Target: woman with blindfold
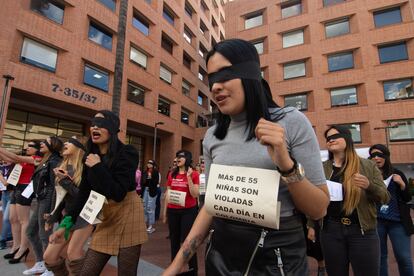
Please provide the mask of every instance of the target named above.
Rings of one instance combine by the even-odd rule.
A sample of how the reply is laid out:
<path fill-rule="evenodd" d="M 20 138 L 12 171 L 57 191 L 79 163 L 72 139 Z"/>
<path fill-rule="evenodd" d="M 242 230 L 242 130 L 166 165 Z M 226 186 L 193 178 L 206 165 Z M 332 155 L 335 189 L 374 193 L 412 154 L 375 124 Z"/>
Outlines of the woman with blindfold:
<path fill-rule="evenodd" d="M 206 205 L 202 208 L 179 253 L 164 275 L 175 275 L 195 252 L 206 236 L 209 229 L 213 230 L 206 258 L 206 275 L 269 275 L 278 273 L 289 275 L 307 275 L 306 246 L 301 217 L 295 213 L 298 210 L 315 219 L 323 217 L 329 200 L 321 163 L 318 144 L 312 126 L 303 114 L 293 108 L 281 108 L 273 101 L 270 89 L 266 81 L 262 79 L 258 53 L 251 43 L 239 39 L 223 40 L 216 44 L 207 56 L 207 66 L 209 83 L 212 97 L 218 106 L 219 112 L 216 125 L 208 130 L 203 141 L 206 179 L 212 163 L 231 166 L 238 166 L 274 170 L 278 168 L 282 176 L 278 197 L 281 202 L 280 226 L 278 230 L 211 216 L 206 210 Z"/>
<path fill-rule="evenodd" d="M 410 276 L 414 275 L 412 255 L 411 252 L 411 235 L 414 234 L 414 226 L 410 214 L 410 209 L 406 202 L 411 201 L 411 196 L 408 185 L 408 181 L 403 172 L 393 167 L 391 162 L 389 149 L 385 145 L 379 144 L 375 144 L 369 148 L 370 159 L 374 161 L 381 172 L 388 191 L 391 197 L 389 203 L 379 206 L 378 215 L 378 224 L 377 229 L 380 241 L 381 257 L 380 276 L 388 276 L 388 249 L 387 245 L 388 237 L 390 238 L 395 257 L 397 261 L 399 272 L 401 276 Z"/>
<path fill-rule="evenodd" d="M 62 214 L 66 214 L 76 207 L 76 197 L 78 196 L 79 186 L 82 178 L 84 167 L 83 160 L 86 150 L 82 142 L 73 137 L 64 143 L 63 153 L 62 151 L 63 160 L 61 164 L 53 170 L 56 176 L 56 194 L 61 193 L 65 193 L 63 199 L 58 205 L 52 204 L 55 208 L 46 223 L 46 230 L 52 229 L 54 224 L 62 219 Z M 71 275 L 78 273 L 72 270 L 73 262 L 70 262 L 82 258 L 84 254 L 83 247 L 94 228 L 85 221 L 80 219 L 71 229 L 72 235 L 68 241 L 59 243 L 55 243 L 55 233 L 50 236 L 49 240 L 49 244 L 44 254 L 45 266 L 57 276 L 62 275 L 68 275 L 68 271 L 65 264 L 65 260 L 61 258 L 67 250 L 67 265 Z M 59 197 L 56 195 L 53 200 L 56 201 Z"/>
<path fill-rule="evenodd" d="M 142 202 L 136 191 L 135 174 L 139 159 L 137 150 L 132 146 L 123 144 L 118 137 L 120 122 L 119 117 L 111 111 L 101 109 L 92 120 L 90 130 L 90 137 L 87 143 L 85 165 L 76 203 L 74 208 L 68 211 L 61 229 L 54 234 L 54 242 L 58 243 L 62 242 L 64 234 L 69 232 L 73 226 L 80 219 L 79 215 L 87 200 L 92 190 L 106 197 L 107 203 L 105 203 L 101 211 L 102 215 L 102 222 L 97 225 L 92 235 L 92 239 L 84 260 L 79 259 L 72 265 L 79 275 L 99 275 L 111 256 L 117 256 L 118 262 L 118 275 L 136 275 L 139 259 L 142 244 L 147 240 Z"/>
<path fill-rule="evenodd" d="M 159 173 L 156 167 L 155 161 L 150 159 L 147 163 L 146 169 L 143 174 L 141 178 L 141 182 L 142 182 L 141 186 L 143 190 L 144 207 L 146 226 L 147 224 L 147 232 L 151 234 L 151 233 L 155 232 L 155 228 L 153 227 L 155 223 L 155 215 L 157 192 L 157 188 L 159 181 Z"/>
<path fill-rule="evenodd" d="M 177 165 L 172 171 L 167 180 L 167 189 L 164 213 L 164 222 L 168 221 L 169 234 L 171 247 L 171 260 L 174 260 L 180 248 L 180 246 L 184 241 L 190 230 L 197 216 L 198 211 L 197 200 L 199 193 L 199 176 L 198 172 L 193 170 L 191 166 L 192 160 L 192 156 L 191 152 L 185 150 L 181 150 L 176 153 Z M 169 193 L 172 191 L 176 191 L 180 193 L 185 193 L 185 197 L 184 206 L 173 203 L 169 200 Z M 193 275 L 197 275 L 198 268 L 197 261 L 197 257 L 195 253 L 189 261 L 189 269 Z"/>
<path fill-rule="evenodd" d="M 355 150 L 350 130 L 343 126 L 334 125 L 325 130 L 325 136 L 329 155 L 329 159 L 323 163 L 326 178 L 330 181 L 332 187 L 339 187 L 339 195 L 332 199 L 328 207 L 327 214 L 323 220 L 321 234 L 321 243 L 328 275 L 342 276 L 349 275 L 349 264 L 351 264 L 355 276 L 377 276 L 379 272 L 379 241 L 376 229 L 376 205 L 388 202 L 389 196 L 382 180 L 381 174 L 373 162 L 359 157 Z"/>
<path fill-rule="evenodd" d="M 33 189 L 37 202 L 36 208 L 32 213 L 26 233 L 34 251 L 36 263 L 33 267 L 23 272 L 24 275 L 29 275 L 46 272 L 45 276 L 48 275 L 43 260 L 43 254 L 48 245 L 49 237 L 52 233 L 52 229 L 45 229 L 45 223 L 48 215 L 52 210 L 52 200 L 55 190 L 55 175 L 54 170 L 62 160 L 60 154 L 63 147 L 63 142 L 57 137 L 53 136 L 47 138 L 40 143 L 40 152 L 42 153 L 43 157 L 35 171 L 32 178 L 33 182 Z"/>
<path fill-rule="evenodd" d="M 27 156 L 21 156 L 13 153 L 2 148 L 0 148 L 0 159 L 17 164 L 22 165 L 22 170 L 17 185 L 14 187 L 10 197 L 10 213 L 9 217 L 12 228 L 13 244 L 11 252 L 3 256 L 6 259 L 14 259 L 19 260 L 23 257 L 27 256 L 29 252 L 29 241 L 26 232 L 29 222 L 31 201 L 33 197 L 25 198 L 27 197 L 22 196 L 22 192 L 26 189 L 30 182 L 36 166 L 38 165 L 42 158 L 40 156 L 40 142 L 32 139 L 28 144 L 25 152 Z M 7 182 L 3 184 L 7 185 Z"/>

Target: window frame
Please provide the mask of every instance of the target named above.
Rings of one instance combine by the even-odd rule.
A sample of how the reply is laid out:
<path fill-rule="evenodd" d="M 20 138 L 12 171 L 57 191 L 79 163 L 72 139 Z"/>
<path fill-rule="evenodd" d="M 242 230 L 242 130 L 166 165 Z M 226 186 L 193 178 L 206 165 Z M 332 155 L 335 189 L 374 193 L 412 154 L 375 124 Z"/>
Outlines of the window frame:
<path fill-rule="evenodd" d="M 377 46 L 380 64 L 384 64 L 389 63 L 403 61 L 409 60 L 408 50 L 406 41 L 401 42 L 391 43 L 390 43 Z M 396 46 L 398 45 L 404 45 L 405 47 L 404 51 L 405 53 L 406 58 L 394 60 L 382 61 L 381 56 L 381 51 L 382 49 Z M 400 51 L 392 51 L 392 53 L 398 52 Z"/>
<path fill-rule="evenodd" d="M 175 22 L 176 16 L 173 11 L 169 7 L 165 5 L 165 3 L 164 2 L 163 9 L 163 17 L 170 25 L 175 26 Z"/>
<path fill-rule="evenodd" d="M 336 107 L 349 106 L 358 105 L 358 89 L 357 85 L 350 85 L 352 86 L 338 87 L 332 88 L 329 90 L 331 103 L 331 107 L 335 108 Z M 352 89 L 352 88 L 354 89 L 356 102 L 354 103 L 338 104 L 334 104 L 332 92 L 340 92 L 341 90 Z M 338 96 L 337 94 L 336 96 Z"/>
<path fill-rule="evenodd" d="M 347 124 L 338 124 L 341 126 L 346 127 L 350 126 L 349 130 L 350 130 L 354 144 L 362 144 L 363 140 L 362 142 L 362 124 L 360 123 L 349 123 Z M 359 140 L 354 140 L 353 133 L 351 129 L 352 126 L 358 126 L 359 130 L 359 131 L 357 130 L 359 135 L 357 136 L 359 136 Z"/>
<path fill-rule="evenodd" d="M 171 117 L 171 108 L 172 102 L 167 99 L 163 97 L 159 96 L 158 101 L 157 109 L 158 113 L 159 113 L 165 116 Z M 163 103 L 168 105 L 168 111 L 167 113 L 169 114 L 166 114 L 162 112 L 160 112 L 160 102 L 164 102 Z"/>
<path fill-rule="evenodd" d="M 295 16 L 301 15 L 303 12 L 303 4 L 301 0 L 298 0 L 294 1 L 289 1 L 286 3 L 281 3 L 280 7 L 281 9 L 281 18 L 284 19 L 289 18 Z M 284 11 L 286 11 L 296 6 L 298 6 L 299 3 L 299 13 L 294 13 L 286 15 L 284 15 Z"/>
<path fill-rule="evenodd" d="M 350 24 L 350 17 L 346 17 L 342 18 L 334 20 L 327 22 L 324 24 L 325 32 L 325 37 L 328 38 L 326 39 L 333 38 L 349 34 L 351 33 Z M 347 22 L 347 32 L 345 33 L 341 33 L 333 35 L 328 35 L 328 32 L 327 27 L 329 27 L 343 23 L 346 22 Z"/>
<path fill-rule="evenodd" d="M 61 10 L 62 10 L 62 12 L 61 17 L 59 21 L 55 20 L 57 18 L 46 16 L 48 15 L 42 12 L 42 11 L 35 8 L 34 5 L 36 4 L 40 4 L 40 2 L 43 0 L 31 0 L 30 3 L 30 9 L 40 15 L 60 25 L 63 25 L 64 21 L 65 13 L 65 5 L 53 0 L 47 0 L 48 2 L 48 4 L 50 4 Z M 34 3 L 34 1 L 39 2 L 39 3 Z"/>
<path fill-rule="evenodd" d="M 290 31 L 288 31 L 284 33 L 282 33 L 282 48 L 284 49 L 288 48 L 305 44 L 304 28 L 300 29 L 298 29 Z M 302 38 L 302 42 L 297 44 L 287 45 L 285 45 L 285 38 L 287 41 L 288 36 L 291 35 L 295 35 L 299 33 L 303 34 L 302 35 L 301 40 Z"/>
<path fill-rule="evenodd" d="M 173 74 L 173 73 L 170 69 L 165 66 L 161 64 L 160 67 L 160 79 L 169 84 L 170 85 L 172 84 Z M 163 69 L 169 73 L 170 75 L 170 80 L 166 79 L 162 77 L 162 71 Z"/>
<path fill-rule="evenodd" d="M 95 88 L 105 92 L 109 92 L 110 78 L 110 73 L 109 71 L 105 71 L 102 69 L 100 69 L 93 65 L 89 63 L 85 62 L 84 64 L 83 83 L 87 85 Z M 86 80 L 85 76 L 86 74 L 86 67 L 90 68 L 91 69 L 104 75 L 106 75 L 107 79 L 107 87 L 105 91 L 105 89 L 91 83 L 87 83 Z"/>
<path fill-rule="evenodd" d="M 56 71 L 58 56 L 59 51 L 56 49 L 36 40 L 26 37 L 24 37 L 19 58 L 20 62 L 39 68 L 50 72 L 55 73 Z M 41 62 L 26 56 L 23 55 L 28 52 L 29 52 L 28 46 L 25 46 L 27 41 L 28 42 L 36 47 L 41 49 L 42 51 L 51 50 L 51 56 L 54 60 L 54 67 L 50 67 L 48 64 L 42 63 Z M 45 58 L 41 57 L 42 61 Z"/>
<path fill-rule="evenodd" d="M 134 83 L 130 81 L 128 81 L 127 84 L 127 101 L 132 102 L 141 106 L 145 106 L 145 94 L 146 94 L 148 90 L 142 86 Z M 130 98 L 130 87 L 135 89 L 142 93 L 142 102 L 138 102 L 140 101 L 132 100 L 135 98 Z M 137 94 L 136 96 L 138 96 Z"/>
<path fill-rule="evenodd" d="M 289 80 L 304 77 L 306 77 L 307 73 L 306 66 L 306 60 L 300 60 L 302 61 L 297 61 L 285 63 L 283 65 L 283 76 L 284 80 Z M 301 65 L 299 64 L 303 64 L 304 73 L 303 75 L 299 75 L 290 77 L 286 77 L 286 67 L 288 66 Z"/>
<path fill-rule="evenodd" d="M 144 16 L 138 12 L 134 10 L 132 18 L 132 23 L 133 27 L 146 36 L 149 36 L 150 34 L 150 28 L 151 24 L 149 20 Z M 144 32 L 139 26 L 142 26 L 146 28 Z M 135 23 L 134 25 L 134 22 L 138 22 L 138 27 Z"/>
<path fill-rule="evenodd" d="M 387 8 L 379 10 L 373 12 L 373 19 L 375 28 L 381 28 L 387 26 L 399 24 L 403 22 L 403 20 L 401 12 L 401 6 L 397 6 L 395 7 Z M 375 16 L 379 15 L 382 15 L 393 11 L 397 10 L 399 11 L 399 19 L 400 21 L 386 24 L 382 24 L 378 25 L 376 19 L 379 18 Z"/>
<path fill-rule="evenodd" d="M 181 123 L 188 125 L 190 125 L 190 116 L 191 112 L 185 108 L 183 107 L 181 107 L 181 111 L 180 118 Z M 187 121 L 185 121 L 187 122 L 183 121 L 183 114 L 187 115 Z"/>
<path fill-rule="evenodd" d="M 259 39 L 261 40 L 256 40 L 251 42 L 256 49 L 256 51 L 257 51 L 259 55 L 261 55 L 265 53 L 265 46 L 264 44 L 265 40 L 263 39 Z M 258 46 L 256 45 L 261 44 L 261 51 L 259 51 Z"/>
<path fill-rule="evenodd" d="M 88 38 L 88 40 L 99 45 L 107 50 L 112 51 L 113 41 L 113 34 L 100 25 L 100 24 L 93 21 L 89 21 Z M 103 37 L 101 42 L 91 39 L 91 28 L 95 29 L 96 31 L 106 36 Z M 109 48 L 105 46 L 105 43 L 103 43 L 103 39 L 106 37 L 111 37 L 110 46 Z"/>
<path fill-rule="evenodd" d="M 413 83 L 413 78 L 404 78 L 400 79 L 395 79 L 383 81 L 382 83 L 384 95 L 384 100 L 387 102 L 395 101 L 400 100 L 407 100 L 412 99 L 414 98 Z M 410 81 L 411 85 L 411 92 L 406 92 L 408 96 L 406 97 L 387 98 L 386 96 L 387 92 L 385 88 L 386 83 L 390 83 L 392 85 L 398 82 L 402 82 L 404 81 Z M 411 94 L 411 96 L 408 95 Z M 405 87 L 407 87 L 406 85 Z M 401 87 L 400 89 L 402 89 Z"/>
<path fill-rule="evenodd" d="M 130 53 L 129 60 L 132 62 L 145 70 L 147 70 L 148 62 L 149 57 L 147 53 L 132 45 L 130 47 Z M 134 49 L 138 54 L 139 53 L 137 56 L 140 54 L 140 55 L 145 56 L 145 64 L 142 64 L 138 61 L 132 58 L 131 55 Z"/>
<path fill-rule="evenodd" d="M 345 0 L 323 0 L 323 7 L 327 7 L 339 4 L 344 3 L 347 1 Z M 329 1 L 334 1 L 331 3 L 327 1 Z"/>
<path fill-rule="evenodd" d="M 398 142 L 413 141 L 414 139 L 414 118 L 408 118 L 410 119 L 396 120 L 392 120 L 388 121 L 388 124 L 391 125 L 393 124 L 397 126 L 396 128 L 390 128 L 389 131 L 389 136 L 390 142 Z M 411 138 L 392 139 L 393 132 L 395 132 L 399 127 L 403 127 L 408 125 L 411 126 L 412 130 L 413 128 L 413 137 Z M 407 123 L 410 122 L 412 123 Z M 404 123 L 406 124 L 401 124 Z"/>
<path fill-rule="evenodd" d="M 292 98 L 293 101 L 293 98 L 303 97 L 304 95 L 305 99 L 305 103 L 304 108 L 300 108 L 300 109 L 295 106 L 291 105 L 289 105 L 303 112 L 304 111 L 308 111 L 308 93 L 296 93 L 298 94 L 285 95 L 284 98 L 284 103 L 286 107 L 286 102 L 287 98 Z"/>
<path fill-rule="evenodd" d="M 113 7 L 112 5 L 108 5 L 106 4 L 108 0 L 99 0 L 97 1 L 99 2 L 103 5 L 109 9 L 114 12 L 116 11 L 116 0 L 109 0 L 109 1 L 113 2 Z"/>
<path fill-rule="evenodd" d="M 346 51 L 337 53 L 329 54 L 327 56 L 328 68 L 328 72 L 336 72 L 345 70 L 354 69 L 355 67 L 354 54 L 354 50 L 350 50 L 352 51 Z M 333 58 L 341 56 L 349 55 L 349 53 L 352 57 L 352 65 L 353 66 L 349 67 L 331 68 L 330 58 Z"/>
<path fill-rule="evenodd" d="M 262 9 L 261 11 L 257 11 L 251 14 L 244 16 L 244 29 L 246 30 L 258 27 L 264 25 L 264 15 Z M 247 26 L 248 22 L 252 22 L 254 21 L 249 21 L 260 17 L 261 18 L 260 23 L 256 24 L 250 23 L 252 24 L 251 26 Z"/>

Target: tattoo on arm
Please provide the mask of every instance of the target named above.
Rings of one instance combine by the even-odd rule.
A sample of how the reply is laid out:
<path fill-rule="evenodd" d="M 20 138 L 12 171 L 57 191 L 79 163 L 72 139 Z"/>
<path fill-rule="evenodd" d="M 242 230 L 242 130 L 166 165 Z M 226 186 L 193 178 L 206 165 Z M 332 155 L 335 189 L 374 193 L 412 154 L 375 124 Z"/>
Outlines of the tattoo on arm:
<path fill-rule="evenodd" d="M 197 236 L 192 239 L 188 241 L 185 241 L 183 245 L 183 257 L 185 262 L 188 262 L 192 256 L 196 253 L 197 249 L 201 242 L 201 237 L 199 236 Z"/>

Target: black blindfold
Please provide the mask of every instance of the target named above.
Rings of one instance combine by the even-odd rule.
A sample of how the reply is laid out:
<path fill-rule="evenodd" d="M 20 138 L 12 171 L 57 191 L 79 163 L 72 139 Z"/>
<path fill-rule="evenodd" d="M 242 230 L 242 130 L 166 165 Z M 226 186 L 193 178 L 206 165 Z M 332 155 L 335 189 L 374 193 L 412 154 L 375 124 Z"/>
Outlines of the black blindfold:
<path fill-rule="evenodd" d="M 369 157 L 369 159 L 374 159 L 372 158 L 379 157 L 385 159 L 386 159 L 386 155 L 380 152 L 373 152 L 375 153 L 371 153 Z"/>
<path fill-rule="evenodd" d="M 95 126 L 99 128 L 104 128 L 108 130 L 111 134 L 115 134 L 119 132 L 119 130 L 114 124 L 111 120 L 105 118 L 99 117 L 93 117 L 91 121 L 91 126 L 93 127 Z"/>
<path fill-rule="evenodd" d="M 352 138 L 349 135 L 341 133 L 336 133 L 338 134 L 329 135 L 331 136 L 326 137 L 326 142 L 328 142 L 332 140 L 335 140 L 341 138 L 347 139 Z"/>
<path fill-rule="evenodd" d="M 86 149 L 82 143 L 81 143 L 77 140 L 73 138 L 69 138 L 68 141 L 68 143 L 70 143 L 86 152 Z"/>
<path fill-rule="evenodd" d="M 232 65 L 233 66 L 226 67 L 214 73 L 208 74 L 208 78 L 210 90 L 211 90 L 214 83 L 219 83 L 234 79 L 239 79 L 237 78 L 244 79 L 261 80 L 261 73 L 260 66 L 257 62 L 250 61 Z"/>

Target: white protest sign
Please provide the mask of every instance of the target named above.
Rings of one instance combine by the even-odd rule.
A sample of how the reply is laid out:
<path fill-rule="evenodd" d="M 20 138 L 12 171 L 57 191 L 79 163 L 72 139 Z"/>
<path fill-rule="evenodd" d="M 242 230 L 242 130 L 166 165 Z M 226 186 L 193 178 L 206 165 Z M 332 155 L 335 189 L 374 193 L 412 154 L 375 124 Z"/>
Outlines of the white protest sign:
<path fill-rule="evenodd" d="M 328 180 L 326 180 L 330 196 L 330 201 L 342 201 L 343 199 L 343 185 L 340 183 Z"/>
<path fill-rule="evenodd" d="M 98 213 L 100 212 L 106 199 L 105 196 L 102 195 L 92 190 L 90 193 L 89 197 L 80 214 L 80 218 L 81 217 L 86 220 L 89 224 L 96 224 L 101 222 L 99 219 L 97 220 Z"/>
<path fill-rule="evenodd" d="M 168 203 L 185 207 L 185 204 L 186 192 L 178 191 L 169 189 L 168 192 Z"/>
<path fill-rule="evenodd" d="M 15 164 L 15 165 L 7 180 L 7 183 L 12 185 L 15 186 L 17 185 L 22 171 L 22 166 L 19 164 Z"/>
<path fill-rule="evenodd" d="M 206 191 L 206 185 L 205 174 L 203 173 L 199 175 L 199 193 L 200 195 L 204 195 Z"/>
<path fill-rule="evenodd" d="M 63 200 L 67 192 L 62 186 L 58 185 L 55 186 L 56 196 L 56 200 L 54 208 L 52 212 L 51 211 L 52 216 L 60 204 Z"/>
<path fill-rule="evenodd" d="M 210 170 L 207 187 L 205 202 L 206 209 L 209 214 L 218 217 L 249 223 L 275 229 L 279 229 L 280 205 L 278 198 L 280 175 L 276 170 L 272 170 L 212 164 Z"/>
<path fill-rule="evenodd" d="M 29 199 L 33 193 L 34 191 L 33 185 L 33 181 L 31 181 L 23 191 L 21 195 L 26 198 Z"/>
<path fill-rule="evenodd" d="M 389 177 L 385 180 L 384 179 L 384 183 L 388 189 L 388 187 L 392 179 L 393 175 L 392 175 Z"/>

